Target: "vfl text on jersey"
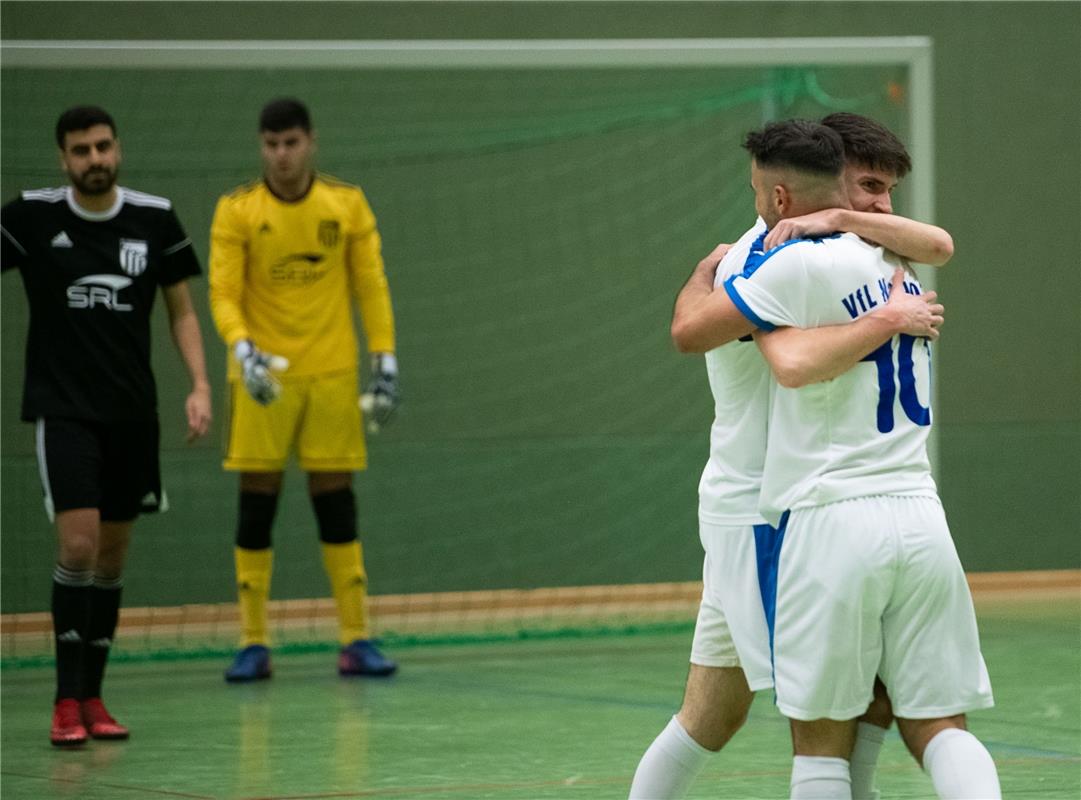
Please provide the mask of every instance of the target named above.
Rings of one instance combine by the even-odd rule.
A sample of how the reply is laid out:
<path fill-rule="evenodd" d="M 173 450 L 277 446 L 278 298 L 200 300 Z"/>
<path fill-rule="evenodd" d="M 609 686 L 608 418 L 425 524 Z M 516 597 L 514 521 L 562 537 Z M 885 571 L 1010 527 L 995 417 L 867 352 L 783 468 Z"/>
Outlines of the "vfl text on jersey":
<path fill-rule="evenodd" d="M 875 293 L 870 286 L 865 283 L 863 286 L 840 300 L 850 318 L 855 319 L 864 313 L 868 313 L 880 304 L 874 297 Z M 885 279 L 878 279 L 877 284 L 877 292 L 883 304 L 889 300 L 890 286 Z M 902 282 L 905 293 L 913 295 L 922 295 L 922 287 L 916 282 L 907 280 Z"/>

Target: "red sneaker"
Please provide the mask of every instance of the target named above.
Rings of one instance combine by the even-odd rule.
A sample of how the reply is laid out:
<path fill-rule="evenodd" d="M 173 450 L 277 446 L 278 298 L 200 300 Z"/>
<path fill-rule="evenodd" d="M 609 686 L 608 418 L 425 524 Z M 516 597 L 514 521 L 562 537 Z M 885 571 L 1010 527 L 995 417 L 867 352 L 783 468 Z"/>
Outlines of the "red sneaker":
<path fill-rule="evenodd" d="M 88 733 L 81 720 L 79 701 L 72 698 L 64 698 L 55 703 L 50 734 L 50 740 L 53 745 L 61 747 L 74 747 L 83 745 L 87 739 Z"/>
<path fill-rule="evenodd" d="M 119 740 L 129 738 L 129 730 L 114 719 L 105 708 L 100 698 L 90 698 L 82 701 L 81 706 L 82 719 L 91 737 L 95 739 Z"/>

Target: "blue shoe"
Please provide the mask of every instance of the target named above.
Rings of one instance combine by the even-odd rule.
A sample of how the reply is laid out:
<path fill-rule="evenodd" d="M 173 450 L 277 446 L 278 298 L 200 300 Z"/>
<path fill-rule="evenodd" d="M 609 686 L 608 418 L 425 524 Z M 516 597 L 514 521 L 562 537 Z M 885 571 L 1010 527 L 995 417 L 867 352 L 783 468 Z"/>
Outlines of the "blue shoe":
<path fill-rule="evenodd" d="M 225 681 L 230 682 L 247 682 L 270 678 L 271 674 L 270 650 L 265 645 L 251 645 L 239 651 L 230 667 L 225 672 Z"/>
<path fill-rule="evenodd" d="M 389 676 L 397 670 L 397 663 L 383 656 L 371 641 L 359 639 L 349 644 L 340 651 L 338 662 L 339 673 L 344 676 L 358 675 L 379 676 Z"/>

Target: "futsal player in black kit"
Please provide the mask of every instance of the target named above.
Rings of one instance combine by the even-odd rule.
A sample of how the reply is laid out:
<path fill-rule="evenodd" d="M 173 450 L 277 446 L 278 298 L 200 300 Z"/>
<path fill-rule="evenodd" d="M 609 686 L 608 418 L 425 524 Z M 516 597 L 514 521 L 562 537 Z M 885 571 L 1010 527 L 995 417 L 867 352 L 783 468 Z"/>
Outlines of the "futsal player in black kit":
<path fill-rule="evenodd" d="M 211 402 L 200 330 L 186 281 L 202 271 L 191 243 L 167 199 L 117 186 L 120 149 L 113 120 L 103 109 L 88 106 L 69 109 L 61 115 L 55 128 L 61 163 L 71 183 L 68 187 L 25 191 L 0 210 L 0 269 L 19 268 L 30 308 L 22 413 L 23 420 L 36 423 L 36 444 L 46 510 L 57 529 L 59 548 L 53 575 L 51 604 L 56 646 L 57 687 L 50 739 L 56 746 L 79 746 L 88 739 L 126 739 L 130 733 L 103 706 L 101 684 L 119 613 L 123 567 L 134 520 L 140 512 L 165 509 L 159 469 L 159 431 L 155 385 L 150 362 L 150 316 L 157 289 L 161 287 L 173 339 L 193 384 L 185 404 L 189 442 L 207 433 L 211 418 Z"/>

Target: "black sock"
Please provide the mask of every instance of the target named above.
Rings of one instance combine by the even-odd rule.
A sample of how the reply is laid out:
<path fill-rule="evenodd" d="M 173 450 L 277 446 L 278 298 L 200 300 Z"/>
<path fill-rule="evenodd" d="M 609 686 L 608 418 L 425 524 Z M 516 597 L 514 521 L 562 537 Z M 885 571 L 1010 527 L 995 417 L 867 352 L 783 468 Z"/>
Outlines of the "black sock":
<path fill-rule="evenodd" d="M 82 697 L 81 679 L 84 644 L 87 637 L 93 577 L 91 570 L 71 570 L 57 563 L 53 575 L 52 598 L 51 606 L 55 638 L 57 685 L 56 700 Z"/>
<path fill-rule="evenodd" d="M 97 576 L 91 589 L 90 615 L 83 661 L 83 698 L 101 697 L 101 687 L 107 661 L 117 625 L 120 605 L 122 583 L 120 578 L 107 579 Z"/>

